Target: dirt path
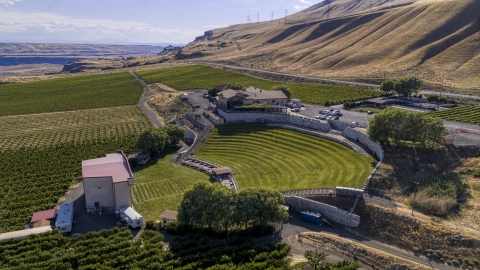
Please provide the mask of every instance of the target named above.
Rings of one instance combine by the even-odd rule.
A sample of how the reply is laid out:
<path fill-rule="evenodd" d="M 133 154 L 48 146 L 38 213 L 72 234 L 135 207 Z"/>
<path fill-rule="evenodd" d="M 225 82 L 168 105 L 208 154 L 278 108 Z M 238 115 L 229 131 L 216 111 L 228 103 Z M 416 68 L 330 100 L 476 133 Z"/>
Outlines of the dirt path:
<path fill-rule="evenodd" d="M 155 127 L 158 127 L 162 125 L 160 120 L 156 114 L 148 108 L 147 103 L 148 98 L 150 98 L 154 93 L 150 91 L 146 82 L 135 74 L 136 73 L 130 72 L 143 86 L 145 91 L 144 92 L 139 101 L 139 104 L 142 110 L 147 117 L 150 121 Z"/>

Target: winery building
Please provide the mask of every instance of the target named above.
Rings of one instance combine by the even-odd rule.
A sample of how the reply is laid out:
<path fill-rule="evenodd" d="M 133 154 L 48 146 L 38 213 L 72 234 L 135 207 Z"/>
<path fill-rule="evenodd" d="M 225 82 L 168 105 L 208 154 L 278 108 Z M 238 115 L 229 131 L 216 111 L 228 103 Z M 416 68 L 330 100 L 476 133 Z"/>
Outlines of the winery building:
<path fill-rule="evenodd" d="M 110 212 L 119 211 L 120 207 L 132 206 L 131 186 L 134 184 L 134 178 L 127 158 L 121 150 L 116 153 L 108 154 L 105 157 L 82 161 L 82 173 L 86 207 L 88 213 L 103 212 Z"/>

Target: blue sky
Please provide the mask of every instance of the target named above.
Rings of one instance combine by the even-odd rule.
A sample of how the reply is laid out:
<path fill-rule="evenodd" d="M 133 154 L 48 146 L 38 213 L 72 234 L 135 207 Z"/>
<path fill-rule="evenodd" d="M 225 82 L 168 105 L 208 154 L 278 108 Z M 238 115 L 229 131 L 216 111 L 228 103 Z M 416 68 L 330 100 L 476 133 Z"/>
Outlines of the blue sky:
<path fill-rule="evenodd" d="M 283 17 L 287 8 L 289 14 L 299 11 L 320 1 L 318 0 L 171 0 L 22 0 L 0 0 L 0 42 L 62 42 L 123 43 L 131 44 L 136 43 L 188 43 L 205 31 L 220 27 L 234 24 L 245 23 L 248 15 L 256 22 L 258 12 L 261 21 L 270 20 L 272 11 L 275 18 Z"/>

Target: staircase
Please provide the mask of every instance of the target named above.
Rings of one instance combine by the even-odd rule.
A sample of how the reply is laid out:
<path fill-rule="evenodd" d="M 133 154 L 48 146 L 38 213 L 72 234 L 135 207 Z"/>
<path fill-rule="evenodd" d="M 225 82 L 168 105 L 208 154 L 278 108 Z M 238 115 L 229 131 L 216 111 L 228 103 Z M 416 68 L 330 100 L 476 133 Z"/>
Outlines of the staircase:
<path fill-rule="evenodd" d="M 187 152 L 180 157 L 179 157 L 178 161 L 182 160 L 193 155 L 201 146 L 208 137 L 212 131 L 213 130 L 213 126 L 211 125 L 207 125 L 205 129 L 202 132 L 197 138 L 194 143 Z"/>

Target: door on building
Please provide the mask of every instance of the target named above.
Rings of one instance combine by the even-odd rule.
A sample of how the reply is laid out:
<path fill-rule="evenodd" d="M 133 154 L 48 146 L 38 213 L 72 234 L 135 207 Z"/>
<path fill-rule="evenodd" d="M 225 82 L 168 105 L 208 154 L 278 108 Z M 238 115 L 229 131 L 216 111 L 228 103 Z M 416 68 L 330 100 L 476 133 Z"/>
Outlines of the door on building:
<path fill-rule="evenodd" d="M 99 208 L 100 206 L 99 207 L 99 202 L 94 202 L 94 206 L 95 208 Z"/>

